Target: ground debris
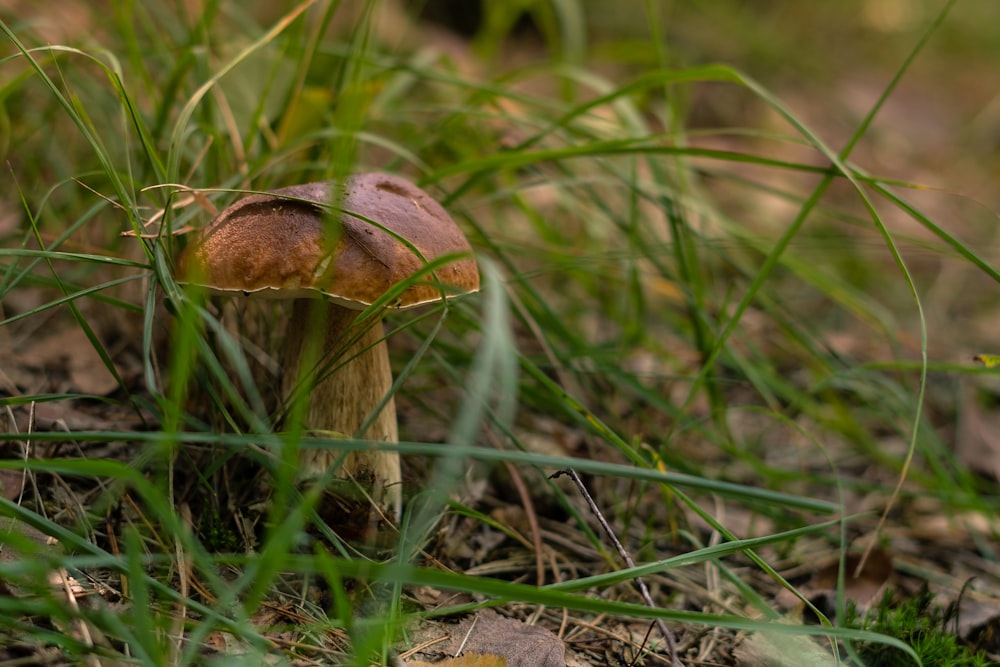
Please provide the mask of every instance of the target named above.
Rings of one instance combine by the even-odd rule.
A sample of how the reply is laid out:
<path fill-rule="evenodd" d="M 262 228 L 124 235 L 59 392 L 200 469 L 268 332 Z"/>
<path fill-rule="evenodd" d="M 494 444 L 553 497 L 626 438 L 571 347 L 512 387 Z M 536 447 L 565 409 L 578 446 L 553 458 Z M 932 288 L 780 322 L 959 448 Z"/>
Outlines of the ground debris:
<path fill-rule="evenodd" d="M 564 667 L 566 663 L 566 651 L 563 641 L 552 632 L 542 627 L 502 616 L 493 610 L 485 609 L 465 618 L 457 624 L 443 624 L 434 627 L 440 634 L 438 640 L 430 644 L 420 657 L 433 662 L 418 661 L 403 664 L 410 665 L 442 664 L 454 667 L 496 667 L 503 665 L 510 667 Z M 458 658 L 467 658 L 466 662 L 447 662 Z M 470 655 L 476 658 L 469 661 Z"/>

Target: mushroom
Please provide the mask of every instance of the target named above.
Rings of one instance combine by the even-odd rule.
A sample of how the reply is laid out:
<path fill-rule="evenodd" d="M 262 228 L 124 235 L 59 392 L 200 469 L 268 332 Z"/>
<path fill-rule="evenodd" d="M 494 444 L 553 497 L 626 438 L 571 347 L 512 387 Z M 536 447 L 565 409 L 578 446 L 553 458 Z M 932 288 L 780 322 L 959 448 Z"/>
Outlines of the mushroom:
<path fill-rule="evenodd" d="M 355 326 L 358 313 L 377 301 L 397 284 L 425 271 L 386 307 L 403 310 L 479 289 L 479 273 L 468 241 L 446 211 L 424 191 L 401 177 L 382 173 L 365 173 L 346 178 L 341 199 L 331 182 L 320 182 L 294 186 L 243 198 L 221 212 L 179 258 L 182 280 L 201 285 L 212 293 L 294 299 L 287 333 L 281 392 L 290 401 L 302 378 L 311 378 L 312 386 L 304 424 L 307 429 L 336 432 L 380 442 L 398 442 L 396 410 L 391 395 L 392 375 L 380 316 L 364 320 L 361 332 Z M 399 453 L 375 449 L 347 453 L 324 449 L 302 450 L 298 477 L 306 479 L 319 476 L 341 460 L 336 476 L 353 480 L 381 507 L 398 520 L 402 503 Z M 298 368 L 305 361 L 329 362 L 333 359 L 343 360 L 326 376 L 314 374 L 315 368 Z M 453 254 L 456 258 L 426 273 L 426 263 Z M 311 336 L 320 334 L 318 354 L 306 354 Z M 323 205 L 343 211 L 337 225 Z M 359 430 L 383 401 L 384 405 L 362 434 Z M 322 333 L 309 328 L 321 323 Z"/>

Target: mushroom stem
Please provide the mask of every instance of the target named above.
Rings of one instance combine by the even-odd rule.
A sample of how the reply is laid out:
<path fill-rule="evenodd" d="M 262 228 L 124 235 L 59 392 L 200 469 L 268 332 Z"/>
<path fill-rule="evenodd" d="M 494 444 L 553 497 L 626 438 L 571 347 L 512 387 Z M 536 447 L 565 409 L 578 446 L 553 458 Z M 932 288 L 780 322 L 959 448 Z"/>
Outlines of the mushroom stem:
<path fill-rule="evenodd" d="M 302 378 L 308 379 L 315 374 L 315 368 L 300 368 L 309 345 L 317 352 L 308 356 L 314 359 L 320 372 L 309 392 L 304 424 L 309 430 L 332 431 L 348 437 L 359 437 L 377 442 L 399 442 L 394 399 L 390 397 L 364 433 L 358 433 L 363 424 L 391 390 L 392 374 L 381 322 L 377 321 L 358 333 L 352 329 L 359 311 L 347 309 L 322 299 L 297 299 L 294 303 L 288 331 L 282 395 L 290 399 Z M 397 521 L 401 512 L 401 473 L 398 452 L 375 449 L 343 453 L 333 449 L 306 449 L 301 454 L 299 476 L 304 479 L 320 476 L 340 461 L 336 477 L 353 480 Z M 323 341 L 309 341 L 309 332 L 323 332 Z M 315 321 L 322 329 L 311 326 Z"/>

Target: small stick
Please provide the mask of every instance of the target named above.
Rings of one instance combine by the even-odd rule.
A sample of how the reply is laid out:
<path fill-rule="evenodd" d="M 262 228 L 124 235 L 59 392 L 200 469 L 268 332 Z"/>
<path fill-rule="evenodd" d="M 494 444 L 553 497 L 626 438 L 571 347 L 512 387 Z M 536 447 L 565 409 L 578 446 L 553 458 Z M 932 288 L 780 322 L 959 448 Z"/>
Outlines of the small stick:
<path fill-rule="evenodd" d="M 549 476 L 554 479 L 564 475 L 570 476 L 599 522 L 621 557 L 629 568 L 636 568 L 635 563 L 618 538 L 588 491 L 582 480 L 576 471 L 572 469 L 558 471 Z M 667 644 L 673 667 L 682 667 L 676 653 L 676 645 L 673 635 L 661 618 L 654 620 Z M 644 581 L 639 577 L 634 577 L 641 596 L 648 607 L 657 608 Z"/>
<path fill-rule="evenodd" d="M 537 586 L 542 587 L 545 583 L 545 576 L 544 555 L 541 532 L 537 516 L 531 496 L 523 479 L 514 464 L 507 462 L 505 465 L 522 503 L 532 535 L 532 542 L 535 553 Z M 503 449 L 503 443 L 489 430 L 486 434 L 496 449 Z M 557 571 L 553 567 L 553 572 Z"/>
<path fill-rule="evenodd" d="M 544 553 L 542 543 L 542 537 L 537 517 L 531 497 L 526 485 L 515 466 L 510 462 L 505 462 L 506 467 L 521 500 L 532 535 L 532 542 L 535 553 L 537 586 L 541 587 L 545 585 Z"/>

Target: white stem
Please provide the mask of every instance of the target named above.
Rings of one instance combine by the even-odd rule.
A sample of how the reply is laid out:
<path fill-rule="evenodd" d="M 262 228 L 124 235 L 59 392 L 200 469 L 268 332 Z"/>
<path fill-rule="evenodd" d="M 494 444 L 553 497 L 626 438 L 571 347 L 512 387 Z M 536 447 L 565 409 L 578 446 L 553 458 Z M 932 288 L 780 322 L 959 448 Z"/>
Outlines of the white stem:
<path fill-rule="evenodd" d="M 361 332 L 352 328 L 358 313 L 322 300 L 302 300 L 295 301 L 289 327 L 284 372 L 283 396 L 290 397 L 301 379 L 313 376 L 313 368 L 299 368 L 305 358 L 315 359 L 320 369 L 329 368 L 311 388 L 304 425 L 307 429 L 336 432 L 346 437 L 359 437 L 377 442 L 398 442 L 397 419 L 393 397 L 389 398 L 363 435 L 357 432 L 392 388 L 392 375 L 382 325 L 377 321 Z M 394 518 L 399 519 L 402 503 L 399 453 L 373 449 L 343 454 L 335 449 L 304 449 L 300 461 L 300 478 L 318 477 L 343 457 L 337 476 L 354 481 Z M 313 323 L 322 326 L 322 339 L 309 341 Z M 317 354 L 306 354 L 307 346 L 318 344 Z M 358 338 L 352 342 L 345 341 L 345 336 Z"/>

